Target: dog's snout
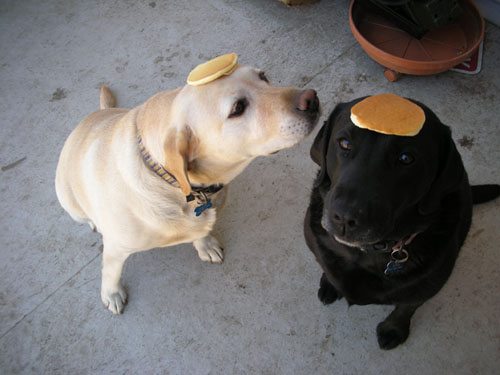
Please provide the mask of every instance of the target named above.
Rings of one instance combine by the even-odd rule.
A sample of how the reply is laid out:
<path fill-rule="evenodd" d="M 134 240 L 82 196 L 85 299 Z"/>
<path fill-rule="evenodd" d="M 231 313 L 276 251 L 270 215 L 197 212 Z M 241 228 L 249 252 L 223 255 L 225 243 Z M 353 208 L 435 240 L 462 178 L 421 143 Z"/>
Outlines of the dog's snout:
<path fill-rule="evenodd" d="M 294 101 L 295 108 L 300 111 L 305 112 L 317 112 L 319 108 L 319 102 L 316 91 L 311 89 L 307 89 L 298 93 Z"/>
<path fill-rule="evenodd" d="M 294 88 L 284 90 L 282 97 L 285 106 L 284 108 L 288 115 L 284 117 L 280 125 L 280 134 L 296 143 L 304 138 L 309 134 L 317 123 L 320 116 L 320 104 L 315 90 L 310 89 L 302 90 Z"/>
<path fill-rule="evenodd" d="M 345 241 L 342 243 L 357 244 L 369 244 L 379 242 L 387 234 L 389 225 L 392 221 L 392 214 L 387 210 L 388 206 L 380 202 L 388 201 L 378 194 L 371 194 L 358 185 L 352 186 L 338 183 L 328 196 L 326 207 L 326 213 L 327 231 L 334 235 L 337 241 Z"/>

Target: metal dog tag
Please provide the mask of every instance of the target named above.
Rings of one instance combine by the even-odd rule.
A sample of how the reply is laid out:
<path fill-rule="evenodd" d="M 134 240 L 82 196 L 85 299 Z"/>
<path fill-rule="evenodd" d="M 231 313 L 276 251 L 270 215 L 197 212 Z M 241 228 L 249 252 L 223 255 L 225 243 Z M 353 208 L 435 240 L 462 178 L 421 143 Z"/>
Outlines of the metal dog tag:
<path fill-rule="evenodd" d="M 386 276 L 390 276 L 396 273 L 398 273 L 404 270 L 406 261 L 408 260 L 408 252 L 401 245 L 401 247 L 393 250 L 391 254 L 391 260 L 387 264 L 384 273 Z"/>

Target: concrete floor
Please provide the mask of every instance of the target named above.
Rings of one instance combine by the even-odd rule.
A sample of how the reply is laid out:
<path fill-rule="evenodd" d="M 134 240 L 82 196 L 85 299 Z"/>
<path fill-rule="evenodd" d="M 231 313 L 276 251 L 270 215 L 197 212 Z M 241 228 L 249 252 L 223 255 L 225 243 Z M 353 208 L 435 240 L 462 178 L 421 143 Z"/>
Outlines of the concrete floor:
<path fill-rule="evenodd" d="M 223 266 L 202 263 L 191 245 L 157 249 L 130 257 L 122 278 L 131 298 L 123 316 L 114 316 L 103 308 L 100 297 L 101 238 L 86 226 L 73 222 L 57 203 L 53 182 L 58 154 L 68 134 L 86 114 L 98 109 L 98 87 L 104 83 L 113 87 L 121 107 L 134 107 L 157 92 L 182 85 L 193 66 L 225 52 L 237 52 L 242 63 L 264 69 L 273 84 L 302 86 L 317 89 L 323 108 L 322 122 L 337 103 L 364 95 L 386 92 L 412 97 L 429 105 L 452 129 L 472 183 L 499 182 L 500 57 L 500 28 L 487 23 L 482 72 L 474 77 L 452 72 L 426 77 L 405 77 L 396 83 L 386 82 L 381 68 L 364 53 L 351 34 L 348 23 L 348 1 L 323 0 L 312 6 L 290 8 L 276 0 L 138 1 L 25 1 L 5 0 L 0 3 L 0 312 L 0 374 L 479 374 L 494 374 L 500 369 L 499 214 L 500 201 L 476 207 L 471 230 L 451 278 L 441 292 L 417 311 L 407 343 L 391 352 L 379 350 L 374 327 L 391 311 L 389 306 L 347 306 L 344 300 L 325 308 L 316 298 L 321 271 L 305 244 L 302 233 L 302 221 L 316 168 L 308 155 L 313 136 L 295 148 L 256 161 L 231 184 L 229 200 L 215 231 L 227 251 Z"/>

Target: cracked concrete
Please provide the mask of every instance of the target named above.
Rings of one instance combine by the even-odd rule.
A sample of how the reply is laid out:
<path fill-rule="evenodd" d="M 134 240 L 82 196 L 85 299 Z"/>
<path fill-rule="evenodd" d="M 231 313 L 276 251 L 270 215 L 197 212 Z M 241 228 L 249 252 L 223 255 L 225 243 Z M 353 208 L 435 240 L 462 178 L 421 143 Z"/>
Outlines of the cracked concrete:
<path fill-rule="evenodd" d="M 494 374 L 500 366 L 498 285 L 500 281 L 498 250 L 499 201 L 476 207 L 471 230 L 451 278 L 441 292 L 416 312 L 409 341 L 389 353 L 378 349 L 374 328 L 391 310 L 384 306 L 347 306 L 343 300 L 325 308 L 316 298 L 321 271 L 303 241 L 302 222 L 316 168 L 307 154 L 313 137 L 296 147 L 268 158 L 258 159 L 232 183 L 228 202 L 215 231 L 226 250 L 226 260 L 221 266 L 202 263 L 190 244 L 133 255 L 127 262 L 122 278 L 131 298 L 123 316 L 115 317 L 104 309 L 99 298 L 101 238 L 85 226 L 73 222 L 57 203 L 53 180 L 59 152 L 68 134 L 85 115 L 99 108 L 98 88 L 103 84 L 111 85 L 121 106 L 133 108 L 157 92 L 183 85 L 190 70 L 202 61 L 227 52 L 237 52 L 242 63 L 264 69 L 272 83 L 317 89 L 325 118 L 338 102 L 385 91 L 411 97 L 429 105 L 452 130 L 472 183 L 499 182 L 499 150 L 500 28 L 487 23 L 482 73 L 473 77 L 451 72 L 425 77 L 406 77 L 395 83 L 386 82 L 381 68 L 366 55 L 352 37 L 348 23 L 348 1 L 323 0 L 311 6 L 291 7 L 272 0 L 180 2 L 146 1 L 3 1 L 0 6 L 0 207 L 2 213 L 0 233 L 0 374 L 98 374 L 119 373 L 174 374 Z"/>

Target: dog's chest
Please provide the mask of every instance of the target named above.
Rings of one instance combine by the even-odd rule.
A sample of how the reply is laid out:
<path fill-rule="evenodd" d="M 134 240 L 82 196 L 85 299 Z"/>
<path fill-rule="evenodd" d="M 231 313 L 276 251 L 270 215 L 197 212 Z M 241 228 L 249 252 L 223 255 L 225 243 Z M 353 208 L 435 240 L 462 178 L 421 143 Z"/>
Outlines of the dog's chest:
<path fill-rule="evenodd" d="M 136 228 L 136 234 L 139 238 L 133 239 L 137 246 L 142 248 L 171 246 L 176 244 L 192 242 L 205 236 L 211 231 L 215 223 L 217 216 L 217 208 L 214 207 L 203 210 L 197 217 L 195 210 L 201 205 L 195 201 L 187 202 L 185 198 L 182 194 L 170 194 L 177 191 L 170 189 L 157 191 L 149 191 L 147 198 L 134 203 L 135 196 L 129 198 L 129 210 L 132 214 L 133 222 L 129 227 L 129 232 L 131 227 Z"/>
<path fill-rule="evenodd" d="M 151 236 L 157 239 L 154 241 L 160 243 L 164 246 L 170 246 L 175 244 L 192 242 L 206 236 L 212 229 L 216 220 L 216 209 L 212 208 L 205 210 L 201 215 L 197 216 L 194 211 L 195 205 L 189 204 L 180 211 L 175 210 L 175 212 L 167 210 L 163 211 L 161 215 L 155 215 L 152 225 L 148 227 Z"/>
<path fill-rule="evenodd" d="M 306 241 L 319 262 L 332 279 L 336 279 L 343 283 L 354 275 L 364 274 L 371 275 L 370 278 L 375 278 L 381 280 L 388 279 L 384 273 L 390 260 L 391 251 L 363 251 L 359 249 L 350 248 L 334 241 L 322 227 L 321 224 L 322 207 L 323 203 L 318 195 L 314 196 L 306 216 L 306 227 L 308 228 L 305 232 Z M 350 280 L 353 281 L 359 282 L 359 280 Z"/>

